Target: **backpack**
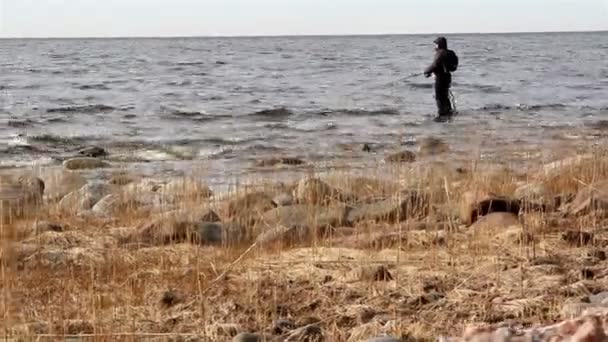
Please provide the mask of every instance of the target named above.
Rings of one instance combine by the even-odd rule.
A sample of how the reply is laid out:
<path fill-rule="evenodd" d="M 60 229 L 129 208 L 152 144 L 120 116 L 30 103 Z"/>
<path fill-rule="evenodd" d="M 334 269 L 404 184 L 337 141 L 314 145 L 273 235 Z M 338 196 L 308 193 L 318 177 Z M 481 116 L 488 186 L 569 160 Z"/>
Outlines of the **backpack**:
<path fill-rule="evenodd" d="M 452 50 L 447 49 L 447 53 L 446 58 L 444 64 L 448 72 L 452 72 L 456 71 L 458 67 L 459 61 L 457 54 Z"/>

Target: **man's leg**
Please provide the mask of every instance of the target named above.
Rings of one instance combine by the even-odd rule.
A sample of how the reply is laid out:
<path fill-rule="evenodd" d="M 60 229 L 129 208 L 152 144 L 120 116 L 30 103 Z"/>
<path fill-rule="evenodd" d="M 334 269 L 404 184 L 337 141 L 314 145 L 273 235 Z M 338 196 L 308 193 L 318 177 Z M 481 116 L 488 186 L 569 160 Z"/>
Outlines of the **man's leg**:
<path fill-rule="evenodd" d="M 438 115 L 442 116 L 443 115 L 452 115 L 452 109 L 451 102 L 449 98 L 449 92 L 450 84 L 447 82 L 437 82 L 436 87 L 436 94 L 438 111 Z"/>

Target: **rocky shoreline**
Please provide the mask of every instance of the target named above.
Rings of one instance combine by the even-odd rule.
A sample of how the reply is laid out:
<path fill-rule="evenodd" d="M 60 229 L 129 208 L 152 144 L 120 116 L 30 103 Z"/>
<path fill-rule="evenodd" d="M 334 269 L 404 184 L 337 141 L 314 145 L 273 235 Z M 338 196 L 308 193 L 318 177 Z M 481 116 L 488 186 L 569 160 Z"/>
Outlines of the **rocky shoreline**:
<path fill-rule="evenodd" d="M 457 164 L 436 160 L 422 167 L 411 165 L 420 158 L 448 155 L 449 145 L 430 139 L 417 152 L 404 151 L 385 157 L 386 162 L 401 166 L 392 177 L 373 175 L 363 176 L 340 172 L 323 175 L 311 174 L 293 182 L 266 181 L 222 192 L 210 188 L 202 177 L 149 178 L 114 169 L 97 178 L 86 175 L 110 167 L 105 150 L 93 147 L 63 162 L 62 167 L 37 170 L 4 171 L 0 176 L 0 202 L 2 206 L 2 247 L 0 261 L 7 271 L 10 297 L 3 293 L 4 330 L 11 336 L 76 335 L 109 336 L 113 333 L 158 334 L 157 339 L 232 341 L 390 341 L 438 339 L 444 341 L 545 340 L 604 341 L 605 304 L 602 296 L 608 289 L 608 270 L 606 264 L 608 196 L 608 157 L 599 150 L 523 169 L 477 163 Z M 286 156 L 258 163 L 264 167 L 303 165 L 304 161 Z M 471 322 L 485 325 L 465 329 Z M 463 338 L 440 337 L 457 335 L 464 330 Z"/>

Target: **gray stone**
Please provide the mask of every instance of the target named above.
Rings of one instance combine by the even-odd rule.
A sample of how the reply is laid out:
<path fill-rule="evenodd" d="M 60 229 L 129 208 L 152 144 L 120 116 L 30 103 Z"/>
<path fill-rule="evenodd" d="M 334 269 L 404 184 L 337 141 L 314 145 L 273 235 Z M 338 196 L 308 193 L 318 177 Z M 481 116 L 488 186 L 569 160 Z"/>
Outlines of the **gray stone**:
<path fill-rule="evenodd" d="M 410 163 L 416 161 L 416 155 L 415 153 L 411 151 L 406 150 L 404 151 L 398 152 L 390 155 L 385 158 L 386 163 L 387 162 L 396 163 Z"/>
<path fill-rule="evenodd" d="M 280 193 L 273 198 L 273 203 L 274 201 L 275 206 L 280 207 L 293 205 L 295 201 L 294 200 L 293 195 L 288 193 Z"/>
<path fill-rule="evenodd" d="M 64 161 L 63 165 L 66 169 L 71 170 L 97 169 L 102 168 L 106 168 L 110 166 L 110 164 L 102 160 L 96 158 L 84 157 L 79 157 L 70 159 Z"/>
<path fill-rule="evenodd" d="M 363 221 L 388 222 L 397 222 L 412 218 L 426 215 L 429 209 L 426 197 L 413 192 L 400 198 L 394 198 L 368 204 L 361 204 L 351 210 L 348 214 L 347 220 L 349 224 L 354 224 Z"/>
<path fill-rule="evenodd" d="M 107 156 L 107 152 L 103 148 L 99 147 L 88 147 L 90 148 L 85 148 L 79 151 L 78 153 L 86 157 L 96 158 L 101 157 Z"/>
<path fill-rule="evenodd" d="M 267 341 L 261 335 L 249 333 L 240 333 L 234 337 L 232 341 L 235 342 L 260 342 Z"/>
<path fill-rule="evenodd" d="M 366 340 L 366 342 L 400 342 L 401 340 L 394 337 L 387 336 L 385 337 L 377 337 Z"/>
<path fill-rule="evenodd" d="M 338 227 L 346 223 L 346 217 L 349 209 L 346 205 L 342 205 L 327 207 L 320 207 L 305 205 L 296 205 L 292 206 L 280 207 L 271 210 L 265 213 L 262 221 L 265 226 L 270 228 L 279 226 L 290 227 L 327 228 L 328 227 Z"/>
<path fill-rule="evenodd" d="M 22 217 L 26 215 L 35 213 L 42 203 L 45 189 L 45 184 L 41 179 L 27 175 L 21 175 L 17 176 L 0 176 L 0 205 L 2 209 L 0 213 L 0 221 L 10 221 L 16 218 Z"/>
<path fill-rule="evenodd" d="M 279 319 L 273 323 L 272 332 L 273 334 L 277 335 L 281 335 L 293 330 L 297 328 L 295 324 L 292 320 L 286 319 Z"/>
<path fill-rule="evenodd" d="M 284 342 L 319 342 L 324 340 L 323 332 L 320 327 L 316 324 L 312 324 L 299 328 L 293 331 L 285 338 Z"/>
<path fill-rule="evenodd" d="M 570 215 L 582 215 L 594 213 L 603 217 L 608 215 L 608 181 L 601 181 L 592 184 L 586 187 L 579 192 L 571 203 L 565 208 Z"/>
<path fill-rule="evenodd" d="M 608 291 L 604 291 L 594 295 L 590 295 L 589 297 L 589 301 L 594 304 L 608 304 Z"/>
<path fill-rule="evenodd" d="M 48 201 L 56 201 L 60 200 L 68 194 L 79 189 L 88 183 L 86 180 L 80 173 L 68 171 L 60 168 L 54 168 L 50 169 L 46 169 L 42 170 L 39 177 L 45 182 L 45 199 Z"/>
<path fill-rule="evenodd" d="M 449 145 L 440 139 L 432 137 L 428 137 L 421 140 L 419 145 L 419 149 L 418 153 L 422 156 L 432 156 L 448 152 L 450 151 Z"/>
<path fill-rule="evenodd" d="M 345 202 L 353 200 L 352 196 L 343 193 L 317 178 L 304 178 L 298 182 L 297 187 L 295 188 L 293 193 L 297 203 L 303 204 L 324 205 L 333 202 Z"/>
<path fill-rule="evenodd" d="M 94 182 L 86 185 L 76 191 L 74 191 L 65 196 L 59 203 L 59 207 L 63 210 L 68 212 L 77 213 L 92 209 L 94 205 L 104 197 L 108 195 L 111 190 L 110 186 L 103 183 Z"/>

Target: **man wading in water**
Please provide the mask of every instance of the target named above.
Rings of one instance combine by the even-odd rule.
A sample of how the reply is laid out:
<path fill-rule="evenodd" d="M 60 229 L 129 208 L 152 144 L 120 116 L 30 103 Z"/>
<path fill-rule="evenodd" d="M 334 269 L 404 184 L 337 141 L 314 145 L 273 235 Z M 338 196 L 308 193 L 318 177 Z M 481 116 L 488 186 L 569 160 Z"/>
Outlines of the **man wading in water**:
<path fill-rule="evenodd" d="M 458 58 L 454 51 L 448 49 L 447 39 L 443 37 L 439 37 L 434 42 L 436 45 L 436 51 L 433 63 L 424 71 L 424 75 L 428 78 L 433 74 L 435 75 L 435 95 L 438 111 L 438 115 L 441 117 L 448 117 L 453 115 L 453 111 L 449 96 L 452 78 L 451 73 L 457 70 L 458 64 Z"/>

